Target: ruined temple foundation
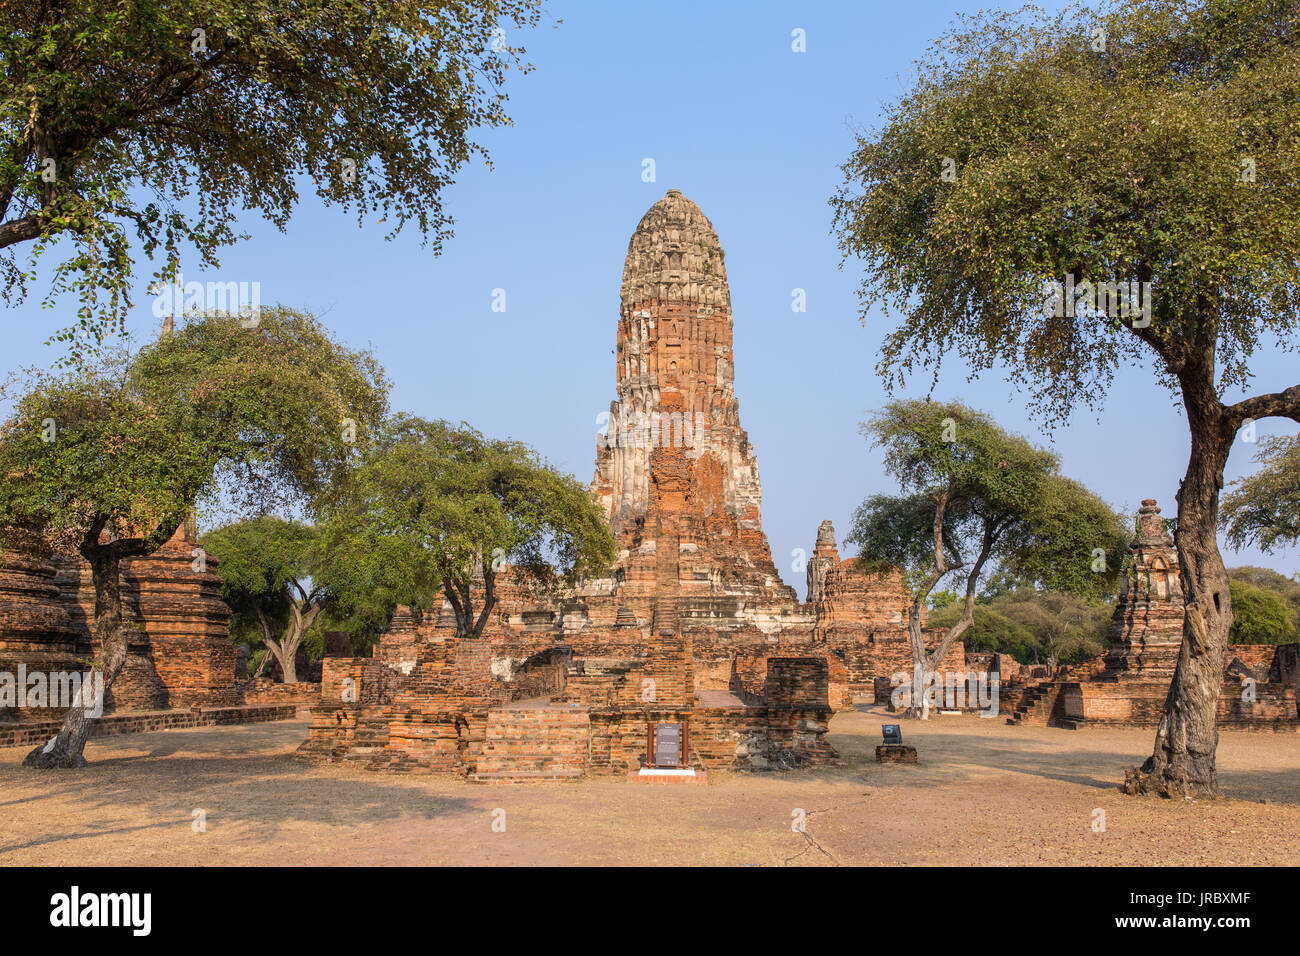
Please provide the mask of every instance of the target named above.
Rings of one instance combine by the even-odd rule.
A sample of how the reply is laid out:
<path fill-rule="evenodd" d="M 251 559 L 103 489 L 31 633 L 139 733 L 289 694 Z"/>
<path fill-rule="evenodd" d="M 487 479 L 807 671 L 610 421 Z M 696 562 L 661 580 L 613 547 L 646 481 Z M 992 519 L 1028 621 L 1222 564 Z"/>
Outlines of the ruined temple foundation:
<path fill-rule="evenodd" d="M 546 601 L 533 598 L 504 570 L 495 583 L 500 599 L 482 636 L 458 641 L 449 605 L 418 620 L 403 607 L 370 658 L 327 662 L 306 756 L 359 762 L 372 769 L 457 772 L 479 781 L 566 779 L 592 772 L 666 781 L 702 775 L 711 769 L 776 769 L 834 763 L 839 759 L 825 737 L 830 716 L 860 694 L 872 700 L 878 679 L 911 669 L 905 617 L 910 600 L 899 574 L 866 575 L 838 555 L 832 525 L 822 522 L 807 569 L 807 601 L 779 578 L 761 522 L 761 486 L 754 449 L 741 423 L 734 387 L 733 323 L 723 255 L 715 230 L 696 204 L 672 190 L 648 210 L 628 244 L 616 337 L 616 396 L 597 446 L 592 491 L 604 510 L 618 550 L 612 571 Z M 945 667 L 965 667 L 960 643 L 950 651 Z"/>

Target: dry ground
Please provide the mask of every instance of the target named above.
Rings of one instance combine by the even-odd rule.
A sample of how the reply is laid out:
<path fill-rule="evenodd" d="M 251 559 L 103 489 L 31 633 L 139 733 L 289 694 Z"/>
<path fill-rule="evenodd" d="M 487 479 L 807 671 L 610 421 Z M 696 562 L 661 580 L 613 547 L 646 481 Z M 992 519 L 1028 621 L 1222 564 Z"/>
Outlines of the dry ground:
<path fill-rule="evenodd" d="M 830 729 L 847 767 L 817 772 L 754 775 L 714 773 L 706 786 L 645 786 L 598 779 L 569 784 L 493 786 L 308 764 L 291 755 L 306 733 L 306 720 L 102 738 L 87 746 L 91 766 L 80 771 L 30 772 L 18 766 L 27 748 L 0 749 L 0 865 L 443 864 L 737 865 L 964 864 L 1300 864 L 1300 735 L 1224 731 L 1218 753 L 1224 800 L 1180 802 L 1124 797 L 1115 788 L 1125 769 L 1148 754 L 1154 733 L 1144 730 L 1063 730 L 1017 726 L 971 716 L 903 722 L 904 740 L 919 747 L 920 765 L 877 766 L 873 754 L 881 723 L 895 719 L 872 707 L 837 715 Z M 791 830 L 796 809 L 807 814 L 806 836 Z M 206 833 L 192 830 L 195 809 L 206 812 Z M 492 830 L 496 810 L 505 810 L 505 833 Z M 1097 810 L 1105 812 L 1105 832 L 1092 829 Z"/>

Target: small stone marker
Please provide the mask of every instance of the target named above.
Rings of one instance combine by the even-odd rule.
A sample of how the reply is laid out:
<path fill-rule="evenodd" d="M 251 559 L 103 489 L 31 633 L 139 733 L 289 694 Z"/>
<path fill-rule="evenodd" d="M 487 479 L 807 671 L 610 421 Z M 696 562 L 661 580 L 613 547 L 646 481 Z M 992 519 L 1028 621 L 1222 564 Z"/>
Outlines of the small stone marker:
<path fill-rule="evenodd" d="M 915 747 L 902 744 L 901 739 L 901 727 L 896 724 L 884 724 L 882 728 L 882 735 L 885 742 L 876 748 L 876 758 L 878 762 L 906 763 L 913 764 L 917 763 L 917 752 Z"/>
<path fill-rule="evenodd" d="M 876 749 L 876 758 L 878 762 L 906 763 L 917 764 L 917 752 L 915 747 L 906 745 L 879 745 Z"/>

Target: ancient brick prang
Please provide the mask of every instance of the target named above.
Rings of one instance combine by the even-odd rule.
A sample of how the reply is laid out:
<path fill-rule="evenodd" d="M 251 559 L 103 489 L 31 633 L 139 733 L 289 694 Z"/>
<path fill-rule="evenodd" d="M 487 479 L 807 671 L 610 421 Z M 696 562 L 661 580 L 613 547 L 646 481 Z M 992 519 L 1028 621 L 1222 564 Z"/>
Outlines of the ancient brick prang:
<path fill-rule="evenodd" d="M 659 516 L 671 515 L 678 537 L 684 598 L 711 599 L 711 613 L 729 625 L 743 626 L 747 611 L 774 604 L 794 604 L 795 594 L 777 574 L 761 523 L 761 486 L 754 450 L 741 424 L 734 387 L 733 324 L 721 245 L 710 222 L 695 204 L 673 189 L 646 213 L 629 243 L 622 284 L 616 348 L 617 398 L 610 406 L 609 426 L 598 443 L 593 489 L 604 506 L 620 551 L 615 574 L 620 609 L 644 625 L 654 596 L 657 541 L 653 533 Z"/>
<path fill-rule="evenodd" d="M 1172 679 L 1181 644 L 1184 619 L 1184 603 L 1177 550 L 1154 499 L 1143 500 L 1138 517 L 1138 535 L 1131 552 L 1132 568 L 1122 581 L 1109 636 L 1110 649 L 1106 657 L 1107 672 L 1166 682 Z"/>
<path fill-rule="evenodd" d="M 805 604 L 779 576 L 761 523 L 762 494 L 754 448 L 741 424 L 735 386 L 731 304 L 719 238 L 699 207 L 673 189 L 646 213 L 629 243 L 621 289 L 616 344 L 616 393 L 605 434 L 598 441 L 592 492 L 605 510 L 618 551 L 611 573 L 544 599 L 529 593 L 508 567 L 496 578 L 497 605 L 480 639 L 457 642 L 449 604 L 417 624 L 403 608 L 373 653 L 376 661 L 410 676 L 401 693 L 381 704 L 337 706 L 323 700 L 305 752 L 330 759 L 361 759 L 374 768 L 458 772 L 479 780 L 564 779 L 578 772 L 622 774 L 644 769 L 657 725 L 676 724 L 687 764 L 697 768 L 774 769 L 838 760 L 825 735 L 833 711 L 851 705 L 853 690 L 873 694 L 875 677 L 892 674 L 909 654 L 905 621 L 909 597 L 898 573 L 863 574 L 851 560 L 840 562 L 830 521 L 818 528 Z M 481 681 L 454 692 L 429 678 L 471 656 Z M 949 659 L 961 662 L 963 650 L 958 644 Z"/>

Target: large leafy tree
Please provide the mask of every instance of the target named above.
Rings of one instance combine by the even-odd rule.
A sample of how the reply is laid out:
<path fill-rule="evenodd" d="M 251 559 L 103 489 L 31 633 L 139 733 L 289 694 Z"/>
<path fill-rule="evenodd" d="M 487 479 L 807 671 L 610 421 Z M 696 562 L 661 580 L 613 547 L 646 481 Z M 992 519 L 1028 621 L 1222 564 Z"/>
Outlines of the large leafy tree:
<path fill-rule="evenodd" d="M 440 194 L 475 153 L 487 156 L 473 138 L 481 130 L 508 124 L 503 87 L 510 66 L 527 70 L 506 32 L 537 24 L 540 0 L 473 0 L 373 3 L 360 0 L 65 0 L 61 2 L 7 3 L 0 7 L 0 260 L 9 298 L 23 296 L 26 274 L 14 252 L 27 247 L 36 257 L 57 243 L 65 254 L 51 273 L 53 295 L 72 287 L 82 298 L 77 324 L 56 336 L 81 346 L 122 325 L 132 288 L 134 243 L 149 258 L 162 257 L 157 279 L 173 277 L 187 245 L 204 265 L 215 266 L 220 249 L 238 239 L 234 219 L 241 209 L 255 209 L 283 229 L 307 179 L 321 199 L 396 230 L 412 220 L 436 252 L 451 229 Z"/>
<path fill-rule="evenodd" d="M 893 385 L 921 367 L 935 373 L 944 356 L 960 357 L 977 373 L 1002 363 L 1029 394 L 1032 407 L 1049 422 L 1063 422 L 1076 406 L 1101 402 L 1119 366 L 1150 363 L 1186 413 L 1192 446 L 1178 497 L 1176 537 L 1187 599 L 1184 644 L 1150 759 L 1128 778 L 1130 791 L 1172 794 L 1215 793 L 1216 711 L 1232 611 L 1227 577 L 1215 538 L 1224 467 L 1238 429 L 1247 421 L 1278 415 L 1300 420 L 1300 384 L 1235 399 L 1249 384 L 1252 355 L 1267 343 L 1293 349 L 1300 312 L 1300 106 L 1300 6 L 1291 0 L 1127 0 L 1104 12 L 1076 6 L 1053 16 L 1033 10 L 977 16 L 946 33 L 917 67 L 913 87 L 888 109 L 881 130 L 862 137 L 844 167 L 845 182 L 832 201 L 842 252 L 866 260 L 862 317 L 878 303 L 904 319 L 885 339 L 878 370 Z M 1138 316 L 1131 295 L 1059 298 L 1058 289 L 1074 281 L 1076 293 L 1122 283 L 1151 309 Z"/>
<path fill-rule="evenodd" d="M 586 488 L 539 459 L 527 446 L 515 441 L 489 439 L 467 426 L 397 415 L 378 438 L 371 453 L 345 484 L 326 524 L 326 547 L 336 553 L 340 547 L 370 554 L 387 569 L 361 570 L 384 582 L 399 601 L 427 611 L 444 596 L 455 614 L 457 637 L 480 637 L 498 600 L 497 577 L 509 566 L 520 585 L 542 590 L 608 567 L 616 551 L 602 512 Z"/>
<path fill-rule="evenodd" d="M 422 625 L 426 614 L 441 608 L 443 597 L 441 572 L 430 550 L 412 546 L 411 538 L 400 534 L 379 533 L 358 523 L 354 503 L 349 503 L 335 512 L 333 518 L 321 527 L 323 567 L 321 571 L 330 590 L 331 598 L 324 614 L 331 626 L 350 632 L 354 641 L 365 647 L 388 628 L 398 605 L 407 605 L 415 625 Z"/>
<path fill-rule="evenodd" d="M 260 326 L 250 330 L 232 315 L 196 317 L 131 356 L 117 349 L 96 363 L 55 375 L 38 374 L 0 431 L 0 544 L 79 554 L 91 566 L 95 595 L 94 628 L 105 689 L 112 685 L 125 661 L 129 626 L 123 615 L 119 585 L 121 561 L 150 555 L 175 533 L 197 501 L 263 513 L 271 508 L 310 506 L 343 474 L 385 412 L 387 383 L 373 356 L 338 344 L 309 314 L 276 308 L 263 310 Z M 69 709 L 59 734 L 25 758 L 28 766 L 80 766 L 91 723 L 82 705 Z"/>
<path fill-rule="evenodd" d="M 1108 505 L 1060 473 L 1057 456 L 1001 429 L 986 415 L 955 402 L 893 401 L 862 427 L 865 434 L 884 450 L 886 470 L 900 482 L 901 495 L 873 495 L 858 508 L 847 540 L 860 548 L 859 566 L 871 572 L 900 566 L 912 590 L 907 625 L 915 675 L 909 713 L 927 718 L 929 705 L 924 683 L 936 670 L 951 646 L 973 623 L 979 586 L 995 569 L 1052 589 L 1095 595 L 1108 593 L 1113 586 L 1124 541 L 1123 522 Z M 964 597 L 940 641 L 927 652 L 921 614 L 932 592 L 952 580 Z"/>
<path fill-rule="evenodd" d="M 199 540 L 206 552 L 218 559 L 223 585 L 223 596 L 235 615 L 234 629 L 256 630 L 266 648 L 280 664 L 286 684 L 298 681 L 294 658 L 306 635 L 328 603 L 331 592 L 322 574 L 319 533 L 313 525 L 265 515 L 215 528 Z"/>
<path fill-rule="evenodd" d="M 1223 498 L 1221 521 L 1227 532 L 1228 541 L 1237 548 L 1254 543 L 1268 553 L 1278 548 L 1300 544 L 1300 436 L 1285 437 L 1275 436 L 1262 440 L 1254 459 L 1261 467 L 1257 472 L 1234 483 L 1234 488 Z"/>

